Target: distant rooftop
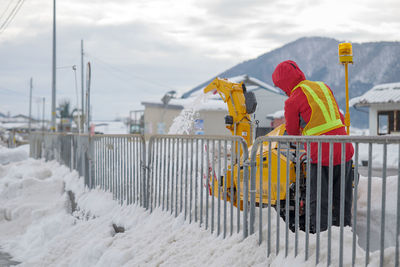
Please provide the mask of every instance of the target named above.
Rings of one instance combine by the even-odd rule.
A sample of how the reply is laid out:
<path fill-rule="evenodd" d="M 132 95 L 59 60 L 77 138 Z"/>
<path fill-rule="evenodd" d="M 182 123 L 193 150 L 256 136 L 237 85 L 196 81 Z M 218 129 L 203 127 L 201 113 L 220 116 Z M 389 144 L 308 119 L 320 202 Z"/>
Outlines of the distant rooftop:
<path fill-rule="evenodd" d="M 161 100 L 155 101 L 149 101 L 141 102 L 141 104 L 147 107 L 156 107 L 161 108 L 176 109 L 180 110 L 187 107 L 192 107 L 199 111 L 202 110 L 227 110 L 227 105 L 220 99 L 213 99 L 211 95 L 203 98 L 208 98 L 205 102 L 202 97 L 198 96 L 196 97 L 192 97 L 184 99 L 180 98 L 175 98 L 171 99 L 167 105 L 163 104 Z"/>
<path fill-rule="evenodd" d="M 358 97 L 352 98 L 350 101 L 350 106 L 360 107 L 364 106 L 368 106 L 372 104 L 393 103 L 400 103 L 400 82 L 398 83 L 390 83 L 377 85 L 362 95 Z"/>

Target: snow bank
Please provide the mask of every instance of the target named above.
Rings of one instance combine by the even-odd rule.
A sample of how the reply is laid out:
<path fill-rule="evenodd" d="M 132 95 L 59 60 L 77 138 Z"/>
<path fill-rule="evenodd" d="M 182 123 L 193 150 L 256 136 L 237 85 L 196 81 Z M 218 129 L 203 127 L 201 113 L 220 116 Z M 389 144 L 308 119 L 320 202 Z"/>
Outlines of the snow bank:
<path fill-rule="evenodd" d="M 280 254 L 275 256 L 276 213 L 272 209 L 272 254 L 270 258 L 266 258 L 267 242 L 258 245 L 258 233 L 242 241 L 242 234 L 236 234 L 225 239 L 199 227 L 197 223 L 189 224 L 181 215 L 177 218 L 156 208 L 152 214 L 135 205 L 120 205 L 112 199 L 112 195 L 98 190 L 88 191 L 76 172 L 72 172 L 55 162 L 27 159 L 22 161 L 0 166 L 0 247 L 22 262 L 21 266 L 203 266 L 315 266 L 315 235 L 310 235 L 310 260 L 304 263 L 304 233 L 299 232 L 299 257 L 294 257 L 294 235 L 290 233 L 288 258 L 284 258 L 284 222 L 280 219 Z M 385 266 L 393 265 L 394 257 L 394 229 L 397 195 L 397 177 L 390 177 L 387 181 L 386 237 Z M 380 239 L 374 234 L 380 231 L 381 178 L 373 178 L 372 182 L 373 188 L 371 218 L 371 244 L 374 251 Z M 361 246 L 365 235 L 366 190 L 368 181 L 362 177 L 359 184 L 358 213 L 358 232 Z M 344 231 L 344 265 L 349 266 L 351 261 L 352 228 L 346 227 Z M 339 255 L 339 228 L 332 228 L 332 263 L 337 262 Z M 327 231 L 321 234 L 320 259 L 324 266 L 327 256 Z M 365 256 L 363 249 L 357 245 L 357 265 L 363 265 Z M 379 250 L 371 253 L 371 265 L 379 264 Z M 266 237 L 266 209 L 263 213 L 263 236 Z M 77 209 L 73 210 L 70 191 L 74 193 Z M 123 233 L 116 233 L 112 224 L 125 228 Z"/>
<path fill-rule="evenodd" d="M 390 144 L 388 145 L 387 146 L 387 156 L 386 161 L 388 169 L 389 168 L 396 168 L 398 167 L 399 157 L 399 145 L 397 144 Z M 382 144 L 373 144 L 372 147 L 372 161 L 371 163 L 373 168 L 382 168 L 383 164 L 383 159 L 384 153 Z M 360 143 L 359 146 L 359 164 L 362 164 L 362 161 L 368 161 L 369 151 L 369 144 L 365 143 Z"/>
<path fill-rule="evenodd" d="M 232 264 L 237 266 L 265 261 L 265 254 L 263 250 L 253 251 L 258 245 L 254 237 L 240 243 L 241 235 L 236 235 L 226 241 L 209 234 L 209 232 L 201 229 L 195 224 L 188 224 L 181 215 L 177 219 L 157 208 L 151 215 L 140 207 L 134 205 L 128 206 L 121 206 L 113 200 L 111 194 L 95 190 L 87 193 L 76 172 L 70 173 L 68 169 L 53 162 L 47 163 L 30 159 L 23 162 L 12 164 L 2 169 L 2 175 L 0 179 L 0 196 L 3 216 L 0 220 L 0 246 L 13 255 L 15 259 L 22 262 L 21 266 L 154 266 L 159 265 L 176 266 L 191 265 L 195 266 Z M 74 191 L 79 209 L 71 214 L 68 190 Z M 116 234 L 111 224 L 124 227 L 126 232 Z M 240 253 L 257 256 L 255 258 L 237 257 Z"/>
<path fill-rule="evenodd" d="M 29 154 L 29 145 L 25 145 L 21 146 L 18 146 L 20 147 L 10 149 L 2 146 L 0 146 L 0 164 L 7 164 L 11 162 L 15 162 L 24 160 L 28 158 Z"/>
<path fill-rule="evenodd" d="M 387 147 L 387 168 L 397 168 L 399 159 L 399 144 L 388 144 Z M 383 164 L 383 144 L 373 144 L 372 149 L 372 164 L 373 168 L 382 168 Z M 368 161 L 369 151 L 369 143 L 359 143 L 359 164 L 361 165 L 363 161 Z M 359 129 L 351 126 L 350 131 L 351 136 L 369 136 L 369 129 Z"/>
<path fill-rule="evenodd" d="M 397 204 L 397 196 L 398 176 L 393 176 L 386 179 L 385 208 L 385 240 L 384 244 L 385 248 L 395 246 L 396 242 L 396 236 Z M 382 178 L 378 177 L 371 178 L 371 196 L 370 239 L 371 245 L 369 250 L 373 251 L 380 249 L 380 240 L 382 212 Z M 367 204 L 368 182 L 368 178 L 360 176 L 358 188 L 357 211 L 357 234 L 359 238 L 359 243 L 364 249 L 366 246 L 367 222 Z"/>

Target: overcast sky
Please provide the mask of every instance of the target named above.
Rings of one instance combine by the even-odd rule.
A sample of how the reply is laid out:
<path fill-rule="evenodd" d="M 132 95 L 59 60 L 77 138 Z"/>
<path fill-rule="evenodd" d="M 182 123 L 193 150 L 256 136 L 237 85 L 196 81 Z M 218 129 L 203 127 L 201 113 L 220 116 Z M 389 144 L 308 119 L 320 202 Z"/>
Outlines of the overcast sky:
<path fill-rule="evenodd" d="M 242 61 L 254 58 L 301 37 L 310 36 L 320 36 L 355 42 L 384 41 L 400 41 L 400 0 L 338 0 L 334 1 L 264 0 L 121 0 L 66 0 L 57 2 L 57 94 L 57 101 L 68 99 L 76 106 L 75 76 L 71 66 L 77 65 L 77 84 L 80 93 L 80 40 L 84 38 L 85 62 L 90 61 L 92 65 L 92 106 L 95 119 L 112 119 L 118 116 L 128 116 L 129 110 L 142 109 L 141 101 L 160 99 L 168 90 L 186 91 Z M 42 111 L 41 98 L 46 97 L 46 117 L 50 118 L 52 43 L 52 16 L 53 0 L 0 0 L 0 27 L 18 1 L 24 1 L 14 19 L 0 34 L 0 112 L 13 114 L 28 113 L 29 79 L 33 76 L 34 94 L 33 115 L 37 117 Z"/>

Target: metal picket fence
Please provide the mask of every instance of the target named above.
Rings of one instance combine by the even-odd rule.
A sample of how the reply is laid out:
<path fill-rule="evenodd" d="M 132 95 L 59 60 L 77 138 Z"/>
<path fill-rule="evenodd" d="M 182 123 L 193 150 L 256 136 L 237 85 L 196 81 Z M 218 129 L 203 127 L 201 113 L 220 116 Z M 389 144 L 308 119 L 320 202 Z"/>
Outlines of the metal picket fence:
<path fill-rule="evenodd" d="M 213 233 L 225 237 L 240 232 L 245 239 L 248 235 L 257 234 L 259 243 L 265 245 L 267 257 L 284 253 L 284 257 L 303 257 L 306 262 L 314 261 L 315 266 L 324 262 L 329 266 L 334 263 L 343 267 L 345 255 L 351 255 L 352 266 L 369 265 L 371 253 L 380 253 L 379 266 L 384 266 L 387 239 L 395 239 L 395 266 L 399 266 L 400 201 L 400 163 L 388 169 L 388 148 L 394 151 L 400 159 L 400 138 L 396 136 L 365 137 L 345 136 L 299 137 L 290 136 L 260 137 L 254 143 L 249 154 L 247 145 L 241 137 L 173 135 L 152 135 L 146 145 L 143 135 L 97 135 L 93 136 L 72 134 L 32 133 L 30 137 L 31 157 L 58 161 L 83 176 L 86 186 L 111 192 L 114 198 L 123 203 L 141 205 L 151 212 L 157 208 L 195 223 Z M 311 167 L 309 150 L 305 152 L 304 145 L 308 146 L 315 142 L 320 152 L 324 143 L 331 147 L 340 143 L 342 168 L 339 177 L 333 177 L 333 154 L 331 148 L 329 155 L 329 192 L 327 196 L 321 194 L 321 164 L 317 164 L 317 209 L 315 234 L 310 233 L 310 179 L 306 179 Z M 343 220 L 344 206 L 344 171 L 345 145 L 348 141 L 354 144 L 354 159 L 352 234 L 344 224 Z M 390 176 L 397 176 L 397 193 L 395 207 L 395 225 L 385 224 L 387 207 L 386 198 L 387 179 L 390 169 Z M 372 236 L 370 232 L 373 208 L 377 201 L 372 183 L 377 180 L 372 176 L 381 176 L 380 210 L 379 232 Z M 363 182 L 367 184 L 363 192 L 366 204 L 365 217 L 366 225 L 362 225 L 358 217 L 359 179 L 360 168 L 365 172 Z M 331 210 L 337 208 L 332 203 L 332 184 L 334 179 L 340 179 L 340 220 L 335 222 Z M 328 198 L 328 226 L 326 231 L 320 231 L 321 198 Z M 368 167 L 360 167 L 360 151 L 369 157 L 364 160 Z M 378 167 L 374 154 L 378 149 L 383 156 Z M 379 238 L 379 246 L 372 247 L 371 238 Z M 394 236 L 388 236 L 385 231 L 389 227 Z M 338 240 L 331 239 L 334 233 L 340 235 Z M 328 251 L 321 257 L 321 246 Z M 358 232 L 360 228 L 365 228 L 363 233 Z M 274 202 L 273 197 L 280 199 Z"/>
<path fill-rule="evenodd" d="M 129 204 L 139 203 L 145 207 L 145 192 L 144 188 L 145 182 L 145 141 L 143 135 L 100 135 L 90 136 L 86 134 L 39 133 L 32 133 L 30 137 L 30 154 L 34 159 L 43 158 L 46 160 L 55 160 L 67 166 L 72 170 L 76 170 L 84 179 L 85 185 L 92 189 L 97 188 L 111 192 L 114 198 L 120 201 L 120 203 L 125 202 Z"/>
<path fill-rule="evenodd" d="M 396 168 L 392 169 L 392 175 L 397 176 L 397 196 L 396 225 L 385 225 L 386 209 L 386 191 L 388 146 L 394 148 L 400 160 L 400 138 L 396 136 L 367 137 L 339 136 L 299 137 L 289 136 L 269 137 L 265 136 L 257 139 L 252 148 L 250 155 L 250 165 L 251 169 L 250 180 L 250 234 L 258 232 L 259 243 L 267 241 L 267 255 L 270 256 L 274 249 L 276 255 L 282 252 L 287 258 L 289 251 L 294 250 L 294 257 L 299 255 L 300 247 L 305 260 L 309 260 L 311 252 L 315 258 L 315 266 L 321 262 L 320 254 L 321 246 L 326 246 L 327 250 L 326 261 L 327 266 L 332 265 L 332 240 L 333 222 L 332 209 L 337 207 L 333 207 L 332 198 L 332 184 L 334 179 L 340 179 L 340 221 L 335 223 L 340 229 L 338 249 L 337 265 L 342 267 L 345 250 L 348 256 L 351 252 L 352 266 L 368 265 L 370 261 L 371 247 L 371 199 L 372 189 L 371 185 L 374 162 L 372 158 L 374 151 L 373 147 L 383 151 L 382 166 L 378 166 L 381 173 L 381 215 L 379 241 L 380 262 L 378 266 L 384 266 L 385 238 L 385 228 L 390 227 L 398 238 L 400 227 L 400 161 Z M 329 144 L 329 186 L 328 195 L 321 195 L 321 153 L 318 154 L 318 162 L 316 212 L 316 234 L 310 234 L 310 179 L 301 178 L 301 173 L 310 174 L 310 150 L 306 152 L 302 149 L 305 144 L 308 148 L 312 142 L 316 145 L 320 153 L 323 144 Z M 357 212 L 360 145 L 368 147 L 367 176 L 367 207 L 365 239 L 365 255 L 364 259 L 357 258 L 357 231 L 358 223 Z M 354 170 L 352 224 L 352 243 L 350 247 L 344 240 L 344 228 L 345 158 L 346 142 L 354 143 Z M 328 198 L 328 224 L 326 244 L 321 243 L 321 236 L 322 232 L 320 228 L 322 198 Z M 340 177 L 333 177 L 333 147 L 335 143 L 341 144 L 341 170 Z M 399 241 L 396 237 L 395 246 L 395 266 L 399 266 Z M 273 154 L 293 160 L 294 166 L 278 160 L 274 159 Z M 266 177 L 263 168 L 257 168 L 257 162 L 265 162 L 269 167 Z M 291 180 L 289 176 L 291 171 L 295 171 L 295 181 Z M 284 197 L 292 198 L 292 203 L 282 198 L 282 190 Z M 279 201 L 274 202 L 271 197 L 278 196 Z M 271 166 L 275 167 L 276 173 L 271 173 Z M 299 229 L 301 222 L 305 224 L 303 229 Z M 276 180 L 276 187 L 272 184 Z M 288 250 L 290 245 L 293 250 Z M 312 238 L 312 250 L 310 243 Z M 293 230 L 295 234 L 290 234 Z M 280 228 L 284 225 L 284 229 Z"/>
<path fill-rule="evenodd" d="M 182 212 L 184 218 L 198 223 L 213 233 L 226 235 L 242 231 L 245 238 L 248 234 L 248 202 L 243 202 L 243 213 L 240 209 L 240 198 L 235 201 L 229 201 L 231 193 L 226 187 L 233 188 L 234 180 L 230 178 L 233 172 L 239 173 L 243 165 L 237 164 L 234 170 L 234 163 L 239 162 L 241 153 L 244 159 L 248 159 L 248 150 L 244 138 L 238 137 L 206 136 L 157 135 L 151 137 L 149 141 L 148 162 L 148 207 L 151 212 L 156 206 L 177 216 Z M 238 194 L 248 195 L 248 169 L 246 165 L 243 177 L 244 182 L 243 187 L 237 186 Z"/>
<path fill-rule="evenodd" d="M 59 133 L 45 133 L 37 132 L 30 134 L 30 156 L 36 159 L 43 158 L 47 161 L 51 160 L 55 160 L 67 166 L 72 170 L 77 170 L 80 176 L 83 176 L 85 180 L 85 185 L 90 185 L 89 159 L 90 159 L 89 153 L 90 143 L 88 135 L 78 135 Z"/>
<path fill-rule="evenodd" d="M 140 135 L 96 135 L 91 138 L 91 148 L 90 155 L 91 177 L 89 180 L 89 188 L 99 188 L 113 193 L 113 197 L 122 203 L 124 202 L 128 204 L 138 203 L 146 208 L 145 187 L 145 156 L 146 152 L 144 136 Z"/>

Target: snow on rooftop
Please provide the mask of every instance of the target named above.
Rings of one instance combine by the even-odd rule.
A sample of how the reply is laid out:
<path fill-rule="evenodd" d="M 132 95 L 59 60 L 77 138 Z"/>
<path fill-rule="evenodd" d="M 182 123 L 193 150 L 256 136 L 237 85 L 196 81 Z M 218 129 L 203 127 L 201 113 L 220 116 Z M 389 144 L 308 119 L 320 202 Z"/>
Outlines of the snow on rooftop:
<path fill-rule="evenodd" d="M 230 81 L 236 83 L 244 82 L 246 84 L 247 90 L 252 91 L 250 90 L 260 89 L 260 88 L 280 94 L 280 91 L 272 86 L 258 79 L 247 75 L 248 74 L 244 74 L 242 75 L 226 78 Z"/>
<path fill-rule="evenodd" d="M 104 134 L 127 134 L 129 131 L 127 125 L 122 121 L 94 121 L 95 129 L 96 132 L 101 132 Z"/>
<path fill-rule="evenodd" d="M 351 99 L 349 103 L 351 107 L 352 106 L 367 106 L 368 104 L 389 103 L 400 103 L 400 83 L 389 83 L 377 85 L 362 95 Z"/>
<path fill-rule="evenodd" d="M 267 115 L 267 118 L 276 119 L 285 117 L 284 116 L 284 110 L 280 110 L 278 111 L 277 111 L 273 113 Z"/>
<path fill-rule="evenodd" d="M 276 93 L 281 94 L 281 91 L 272 86 L 253 77 L 250 77 L 249 75 L 248 79 L 254 83 L 259 85 L 263 87 L 263 88 Z"/>
<path fill-rule="evenodd" d="M 28 122 L 0 122 L 0 129 L 28 129 L 29 127 L 29 126 Z M 42 122 L 32 122 L 30 126 L 33 129 L 42 127 Z"/>
<path fill-rule="evenodd" d="M 205 101 L 200 103 L 197 103 L 197 109 L 198 111 L 207 110 L 223 110 L 227 111 L 227 105 L 220 99 L 219 95 L 213 95 Z M 183 99 L 181 98 L 175 98 L 171 99 L 169 103 L 165 107 L 167 108 L 169 104 L 170 105 L 177 106 L 181 106 L 182 108 L 187 107 L 194 104 L 194 103 L 200 94 L 196 94 L 188 98 Z M 143 103 L 148 103 L 160 105 L 164 105 L 161 100 L 155 101 L 151 101 L 145 102 Z"/>

